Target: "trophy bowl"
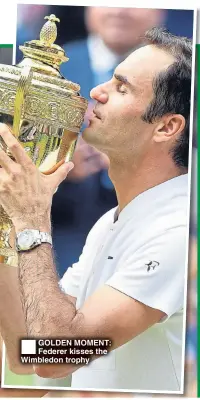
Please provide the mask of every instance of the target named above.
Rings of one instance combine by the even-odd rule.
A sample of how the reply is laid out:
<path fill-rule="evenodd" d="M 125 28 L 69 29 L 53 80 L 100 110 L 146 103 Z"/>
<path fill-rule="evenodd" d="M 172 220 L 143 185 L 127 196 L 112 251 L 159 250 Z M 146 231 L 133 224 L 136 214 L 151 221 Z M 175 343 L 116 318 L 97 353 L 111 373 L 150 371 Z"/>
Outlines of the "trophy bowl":
<path fill-rule="evenodd" d="M 49 174 L 56 170 L 64 161 L 68 161 L 72 159 L 78 137 L 84 118 L 88 103 L 86 99 L 80 96 L 80 86 L 64 78 L 61 74 L 59 69 L 62 62 L 68 61 L 63 49 L 54 43 L 57 36 L 57 28 L 55 22 L 59 22 L 55 15 L 51 14 L 42 28 L 40 34 L 40 39 L 30 41 L 19 47 L 24 56 L 21 62 L 16 66 L 0 65 L 0 111 L 1 121 L 7 123 L 15 136 L 34 163 L 42 173 Z M 0 205 L 0 261 L 15 266 L 17 262 L 17 253 L 15 249 L 15 234 L 12 222 Z M 0 147 L 10 156 L 9 151 L 0 137 Z"/>

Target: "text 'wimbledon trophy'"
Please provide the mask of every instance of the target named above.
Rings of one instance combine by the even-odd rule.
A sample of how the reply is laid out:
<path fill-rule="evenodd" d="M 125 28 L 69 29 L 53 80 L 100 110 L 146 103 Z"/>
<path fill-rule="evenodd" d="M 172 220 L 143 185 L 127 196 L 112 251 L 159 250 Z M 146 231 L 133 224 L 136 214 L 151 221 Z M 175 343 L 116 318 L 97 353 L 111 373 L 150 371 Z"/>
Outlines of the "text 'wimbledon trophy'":
<path fill-rule="evenodd" d="M 50 15 L 40 32 L 40 40 L 30 41 L 19 47 L 25 58 L 16 66 L 10 66 L 0 65 L 0 105 L 1 121 L 11 125 L 14 134 L 34 163 L 40 171 L 46 174 L 52 173 L 64 160 L 71 161 L 74 152 L 76 143 L 87 107 L 87 100 L 79 95 L 80 86 L 63 78 L 59 71 L 60 64 L 68 60 L 62 48 L 54 43 L 57 36 L 57 28 L 55 22 L 59 21 L 54 15 Z M 13 224 L 0 205 L 0 261 L 12 265 L 17 265 L 17 254 L 15 250 L 15 238 Z M 0 137 L 0 147 L 11 156 L 2 139 Z"/>

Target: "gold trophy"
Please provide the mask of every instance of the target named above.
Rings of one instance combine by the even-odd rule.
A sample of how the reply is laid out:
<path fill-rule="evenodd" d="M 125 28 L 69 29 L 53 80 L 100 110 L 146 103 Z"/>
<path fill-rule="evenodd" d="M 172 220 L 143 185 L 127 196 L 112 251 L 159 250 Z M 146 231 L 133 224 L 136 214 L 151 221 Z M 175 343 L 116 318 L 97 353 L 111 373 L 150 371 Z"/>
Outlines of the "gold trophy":
<path fill-rule="evenodd" d="M 79 95 L 80 86 L 63 78 L 59 70 L 61 63 L 68 61 L 63 49 L 54 43 L 57 36 L 56 22 L 60 20 L 53 14 L 44 18 L 48 20 L 41 29 L 40 40 L 32 40 L 19 47 L 25 57 L 17 66 L 10 66 L 0 65 L 0 112 L 4 122 L 10 123 L 13 133 L 21 144 L 34 163 L 42 173 L 49 174 L 55 171 L 64 161 L 71 161 L 80 129 L 83 122 L 88 103 L 86 99 Z M 17 253 L 15 249 L 15 236 L 13 224 L 0 205 L 0 261 L 12 265 L 17 265 Z M 11 156 L 2 139 L 0 137 L 0 147 Z"/>

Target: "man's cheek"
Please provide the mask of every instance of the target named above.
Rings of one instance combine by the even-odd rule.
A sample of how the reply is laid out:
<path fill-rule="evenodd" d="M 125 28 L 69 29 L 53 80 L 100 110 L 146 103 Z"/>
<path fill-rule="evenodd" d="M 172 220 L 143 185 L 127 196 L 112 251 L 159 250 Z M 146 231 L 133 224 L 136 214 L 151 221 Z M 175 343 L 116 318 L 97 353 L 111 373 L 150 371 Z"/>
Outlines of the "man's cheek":
<path fill-rule="evenodd" d="M 143 111 L 143 104 L 138 102 L 134 104 L 130 104 L 130 103 L 123 107 L 122 114 L 125 119 L 132 118 L 140 117 Z"/>

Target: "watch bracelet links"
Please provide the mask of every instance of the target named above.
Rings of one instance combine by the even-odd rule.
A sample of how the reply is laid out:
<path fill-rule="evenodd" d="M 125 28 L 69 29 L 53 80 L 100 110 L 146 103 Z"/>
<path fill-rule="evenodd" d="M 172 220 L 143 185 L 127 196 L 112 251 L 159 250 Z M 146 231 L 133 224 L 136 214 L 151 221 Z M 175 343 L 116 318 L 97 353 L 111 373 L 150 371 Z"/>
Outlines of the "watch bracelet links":
<path fill-rule="evenodd" d="M 51 245 L 52 248 L 52 237 L 49 233 L 45 232 L 43 232 L 39 231 L 41 236 L 41 243 L 47 243 Z"/>

